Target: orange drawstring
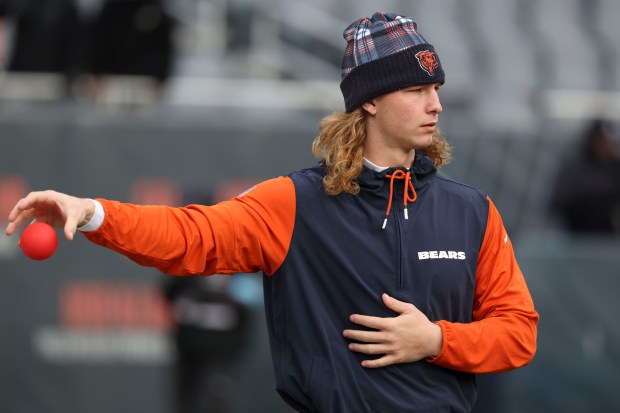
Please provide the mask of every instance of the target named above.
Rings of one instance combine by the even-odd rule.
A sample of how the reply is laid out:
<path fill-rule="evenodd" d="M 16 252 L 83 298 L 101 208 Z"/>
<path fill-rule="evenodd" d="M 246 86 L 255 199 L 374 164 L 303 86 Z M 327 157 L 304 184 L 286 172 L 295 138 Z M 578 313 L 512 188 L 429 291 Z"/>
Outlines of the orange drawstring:
<path fill-rule="evenodd" d="M 382 229 L 385 229 L 387 222 L 387 220 L 391 210 L 393 193 L 394 180 L 397 179 L 401 180 L 403 179 L 405 180 L 404 187 L 404 195 L 403 199 L 404 207 L 404 215 L 405 219 L 408 219 L 408 212 L 407 208 L 408 202 L 415 202 L 417 198 L 417 194 L 414 187 L 411 179 L 411 175 L 409 171 L 405 172 L 401 170 L 396 170 L 393 174 L 385 176 L 390 179 L 390 193 L 387 207 L 386 212 L 386 216 L 383 223 Z M 411 191 L 412 195 L 409 195 Z"/>

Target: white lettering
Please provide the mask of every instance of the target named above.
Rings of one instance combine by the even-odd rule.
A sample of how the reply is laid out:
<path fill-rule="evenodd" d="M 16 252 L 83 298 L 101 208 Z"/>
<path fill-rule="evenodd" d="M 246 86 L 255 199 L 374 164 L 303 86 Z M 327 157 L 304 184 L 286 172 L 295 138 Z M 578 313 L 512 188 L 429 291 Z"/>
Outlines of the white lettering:
<path fill-rule="evenodd" d="M 437 259 L 443 259 L 462 260 L 466 260 L 466 256 L 465 252 L 461 251 L 440 251 L 418 251 L 418 260 Z"/>

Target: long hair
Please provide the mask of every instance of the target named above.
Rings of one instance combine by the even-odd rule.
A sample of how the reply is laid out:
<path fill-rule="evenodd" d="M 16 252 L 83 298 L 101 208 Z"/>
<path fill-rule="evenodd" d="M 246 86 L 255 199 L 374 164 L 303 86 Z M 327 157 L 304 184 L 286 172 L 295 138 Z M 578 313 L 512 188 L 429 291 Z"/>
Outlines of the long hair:
<path fill-rule="evenodd" d="M 360 107 L 349 113 L 341 112 L 335 112 L 322 119 L 319 125 L 319 135 L 315 139 L 312 145 L 313 155 L 324 160 L 327 170 L 323 183 L 324 189 L 328 195 L 337 195 L 343 192 L 357 194 L 360 188 L 356 180 L 362 170 L 363 164 L 363 148 L 367 133 L 366 111 Z M 438 128 L 433 135 L 432 143 L 427 147 L 420 150 L 422 154 L 428 156 L 437 168 L 451 161 L 451 146 L 441 135 Z"/>

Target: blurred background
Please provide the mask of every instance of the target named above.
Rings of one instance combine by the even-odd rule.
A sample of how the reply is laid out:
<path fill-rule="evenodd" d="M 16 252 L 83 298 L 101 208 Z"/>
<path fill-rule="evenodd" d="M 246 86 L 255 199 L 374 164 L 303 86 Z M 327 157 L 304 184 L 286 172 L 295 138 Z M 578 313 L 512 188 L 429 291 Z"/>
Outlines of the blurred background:
<path fill-rule="evenodd" d="M 538 354 L 531 365 L 511 373 L 480 376 L 478 412 L 620 412 L 620 237 L 620 168 L 617 155 L 620 103 L 620 3 L 616 0 L 354 0 L 0 0 L 0 223 L 4 228 L 9 210 L 27 191 L 51 188 L 83 197 L 102 197 L 137 203 L 180 205 L 191 202 L 214 202 L 232 197 L 258 181 L 314 164 L 310 149 L 320 118 L 343 107 L 339 85 L 339 66 L 345 43 L 341 33 L 351 21 L 381 9 L 416 17 L 420 31 L 437 49 L 448 79 L 441 92 L 443 108 L 439 126 L 454 148 L 454 160 L 440 172 L 489 193 L 501 212 L 540 315 Z M 187 278 L 179 284 L 153 270 L 141 268 L 78 237 L 72 244 L 61 238 L 57 253 L 47 262 L 28 261 L 18 249 L 16 237 L 0 237 L 0 411 L 8 413 L 215 412 L 290 412 L 275 392 L 262 309 L 262 282 L 259 274 Z"/>

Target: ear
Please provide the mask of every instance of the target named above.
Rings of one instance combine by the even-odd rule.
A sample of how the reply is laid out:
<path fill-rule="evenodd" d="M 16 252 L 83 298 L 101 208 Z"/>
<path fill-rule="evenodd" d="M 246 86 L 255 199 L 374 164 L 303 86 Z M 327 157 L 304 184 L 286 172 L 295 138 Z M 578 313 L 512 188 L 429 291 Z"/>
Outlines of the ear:
<path fill-rule="evenodd" d="M 377 111 L 376 106 L 374 99 L 371 100 L 363 104 L 362 107 L 367 113 L 371 115 L 375 115 Z"/>

